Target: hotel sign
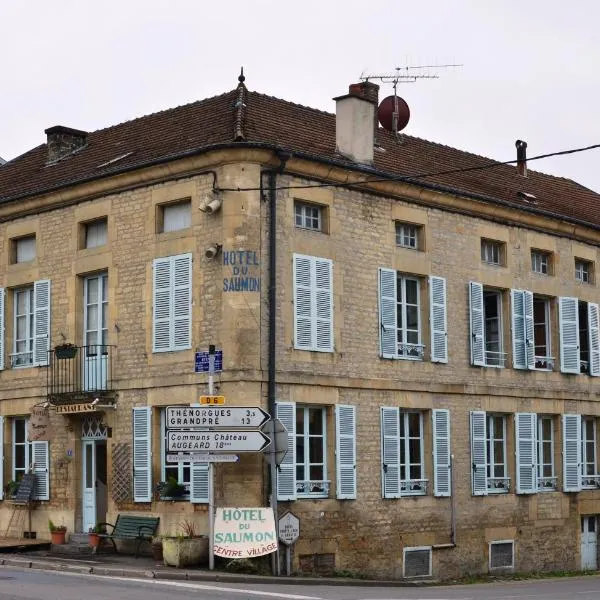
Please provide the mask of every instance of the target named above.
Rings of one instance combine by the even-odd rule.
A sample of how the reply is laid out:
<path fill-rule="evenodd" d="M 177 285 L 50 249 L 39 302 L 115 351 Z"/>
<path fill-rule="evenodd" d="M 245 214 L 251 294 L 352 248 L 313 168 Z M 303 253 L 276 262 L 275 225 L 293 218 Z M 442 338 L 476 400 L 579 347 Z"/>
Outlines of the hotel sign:
<path fill-rule="evenodd" d="M 97 412 L 97 406 L 90 403 L 82 403 L 80 404 L 76 404 L 60 405 L 56 406 L 56 412 L 59 414 L 69 414 L 80 413 Z"/>

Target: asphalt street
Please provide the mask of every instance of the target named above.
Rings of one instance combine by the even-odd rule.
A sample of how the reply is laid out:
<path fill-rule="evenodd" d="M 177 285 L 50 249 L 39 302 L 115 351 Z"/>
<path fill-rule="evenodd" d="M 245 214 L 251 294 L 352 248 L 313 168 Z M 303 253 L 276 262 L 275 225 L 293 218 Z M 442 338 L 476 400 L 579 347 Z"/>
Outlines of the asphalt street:
<path fill-rule="evenodd" d="M 237 584 L 205 583 L 124 578 L 39 571 L 31 569 L 21 570 L 0 566 L 0 600 L 113 600 L 188 600 L 339 600 L 474 600 L 553 599 L 600 600 L 600 577 L 592 576 L 546 580 L 495 583 L 478 585 L 405 587 L 306 586 L 302 585 Z"/>

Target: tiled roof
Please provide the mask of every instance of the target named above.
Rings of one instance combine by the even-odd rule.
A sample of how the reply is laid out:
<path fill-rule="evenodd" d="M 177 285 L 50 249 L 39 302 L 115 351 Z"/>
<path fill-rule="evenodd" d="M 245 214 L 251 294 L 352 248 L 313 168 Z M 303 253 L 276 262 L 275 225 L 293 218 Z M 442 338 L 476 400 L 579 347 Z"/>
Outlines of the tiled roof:
<path fill-rule="evenodd" d="M 322 160 L 334 161 L 350 165 L 335 152 L 335 115 L 237 87 L 228 93 L 146 116 L 88 134 L 86 146 L 53 165 L 46 165 L 46 144 L 37 147 L 0 167 L 0 201 L 15 199 L 70 185 L 76 182 L 105 176 L 185 154 L 207 150 L 217 145 L 236 145 L 252 143 L 275 145 Z M 518 175 L 514 165 L 500 165 L 490 159 L 404 134 L 401 141 L 389 132 L 379 129 L 378 142 L 385 152 L 375 152 L 374 170 L 400 177 L 496 164 L 493 168 L 416 179 L 426 185 L 439 186 L 467 194 L 552 213 L 562 218 L 573 219 L 600 228 L 600 195 L 570 180 L 529 170 L 527 179 Z M 538 204 L 525 203 L 517 194 L 523 192 L 535 195 Z"/>

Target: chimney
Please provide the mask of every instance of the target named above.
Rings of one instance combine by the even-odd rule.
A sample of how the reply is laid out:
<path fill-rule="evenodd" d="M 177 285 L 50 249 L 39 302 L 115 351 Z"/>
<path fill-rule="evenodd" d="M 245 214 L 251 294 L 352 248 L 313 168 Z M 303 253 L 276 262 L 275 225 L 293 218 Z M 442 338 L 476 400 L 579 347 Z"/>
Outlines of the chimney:
<path fill-rule="evenodd" d="M 87 132 L 58 125 L 49 128 L 45 130 L 47 137 L 48 158 L 46 162 L 51 163 L 55 162 L 79 149 L 86 145 L 87 137 Z"/>
<path fill-rule="evenodd" d="M 520 140 L 516 140 L 515 145 L 517 149 L 517 162 L 516 166 L 517 168 L 517 172 L 520 176 L 527 177 L 527 159 L 526 154 L 527 142 Z"/>
<path fill-rule="evenodd" d="M 355 84 L 351 84 L 347 95 L 334 98 L 336 102 L 336 150 L 342 155 L 356 162 L 364 164 L 373 164 L 373 149 L 375 141 L 375 135 L 377 128 L 377 117 L 376 112 L 379 86 L 367 81 Z"/>

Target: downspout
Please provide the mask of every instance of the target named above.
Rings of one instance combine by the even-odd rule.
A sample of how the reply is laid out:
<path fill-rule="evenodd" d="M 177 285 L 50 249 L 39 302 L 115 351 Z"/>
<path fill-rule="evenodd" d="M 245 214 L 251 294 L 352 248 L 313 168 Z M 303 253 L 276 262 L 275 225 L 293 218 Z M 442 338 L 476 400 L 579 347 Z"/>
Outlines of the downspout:
<path fill-rule="evenodd" d="M 451 494 L 450 498 L 451 518 L 450 539 L 450 543 L 444 544 L 437 544 L 432 546 L 432 549 L 450 549 L 456 547 L 456 507 L 455 500 L 454 477 L 454 457 L 453 453 L 450 457 L 450 463 L 449 467 L 450 473 Z"/>

